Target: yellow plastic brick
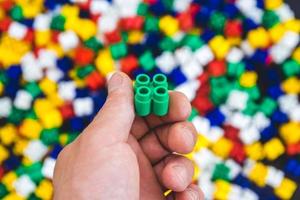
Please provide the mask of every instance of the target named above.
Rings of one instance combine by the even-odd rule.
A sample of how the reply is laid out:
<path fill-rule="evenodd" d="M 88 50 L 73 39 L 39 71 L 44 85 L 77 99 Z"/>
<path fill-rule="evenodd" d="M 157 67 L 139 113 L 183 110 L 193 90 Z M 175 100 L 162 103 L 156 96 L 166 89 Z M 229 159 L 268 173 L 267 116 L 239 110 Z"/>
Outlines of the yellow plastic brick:
<path fill-rule="evenodd" d="M 256 85 L 257 77 L 257 73 L 255 72 L 246 72 L 242 74 L 239 81 L 241 86 L 248 88 L 250 88 Z"/>
<path fill-rule="evenodd" d="M 208 147 L 210 145 L 210 141 L 204 136 L 200 134 L 198 134 L 197 140 L 196 144 L 194 148 L 194 151 L 198 151 L 203 148 Z"/>
<path fill-rule="evenodd" d="M 297 122 L 289 122 L 287 123 L 282 125 L 279 130 L 280 135 L 286 143 L 291 144 L 292 144 L 296 143 L 300 141 L 300 124 Z"/>
<path fill-rule="evenodd" d="M 34 103 L 34 110 L 36 114 L 39 118 L 46 114 L 50 111 L 54 109 L 55 109 L 55 107 L 52 102 L 47 99 L 41 98 L 37 99 Z"/>
<path fill-rule="evenodd" d="M 285 149 L 283 145 L 279 139 L 278 138 L 274 138 L 265 143 L 264 148 L 264 152 L 266 156 L 269 160 L 274 160 L 278 158 L 279 156 L 283 154 Z"/>
<path fill-rule="evenodd" d="M 256 163 L 253 167 L 251 171 L 249 172 L 248 177 L 251 181 L 255 182 L 258 186 L 263 187 L 265 186 L 265 181 L 267 174 L 267 167 L 261 163 Z"/>
<path fill-rule="evenodd" d="M 4 87 L 3 83 L 0 82 L 0 95 L 3 93 Z"/>
<path fill-rule="evenodd" d="M 281 83 L 281 87 L 285 93 L 290 94 L 299 94 L 300 92 L 300 80 L 298 78 L 294 77 L 291 77 L 285 80 L 285 81 Z"/>
<path fill-rule="evenodd" d="M 95 62 L 98 70 L 103 76 L 107 76 L 110 73 L 114 71 L 115 69 L 114 61 L 112 57 L 109 49 L 100 50 Z"/>
<path fill-rule="evenodd" d="M 171 16 L 169 15 L 162 17 L 159 22 L 159 26 L 160 30 L 168 36 L 172 36 L 176 33 L 178 32 L 179 28 L 179 24 L 177 20 Z"/>
<path fill-rule="evenodd" d="M 222 36 L 218 35 L 219 36 L 215 36 L 214 38 L 209 41 L 209 45 L 214 53 L 217 59 L 221 60 L 224 59 L 227 55 L 230 49 L 230 45 L 228 41 Z"/>
<path fill-rule="evenodd" d="M 0 63 L 2 63 L 5 68 L 12 65 L 20 63 L 21 58 L 25 55 L 24 54 L 28 52 L 30 48 L 28 43 L 27 43 L 23 41 L 12 38 L 9 36 L 5 34 L 2 35 L 0 42 Z"/>
<path fill-rule="evenodd" d="M 292 20 L 287 20 L 289 21 L 285 22 L 285 26 L 287 30 L 292 31 L 298 33 L 300 32 L 300 20 L 298 19 L 290 19 Z"/>
<path fill-rule="evenodd" d="M 228 198 L 229 193 L 231 189 L 230 183 L 227 182 L 223 180 L 218 180 L 215 182 L 215 186 L 214 199 L 220 199 L 224 200 Z"/>
<path fill-rule="evenodd" d="M 61 15 L 63 15 L 66 19 L 77 18 L 79 16 L 80 10 L 78 6 L 75 6 L 67 4 L 67 5 L 62 6 L 61 11 Z"/>
<path fill-rule="evenodd" d="M 13 148 L 13 153 L 17 155 L 22 155 L 24 151 L 24 150 L 27 146 L 28 144 L 28 140 L 24 139 L 18 139 L 15 144 Z"/>
<path fill-rule="evenodd" d="M 47 180 L 42 180 L 44 181 L 41 181 L 38 187 L 37 187 L 35 192 L 36 196 L 44 200 L 50 200 L 52 197 L 53 192 L 53 188 L 51 182 Z"/>
<path fill-rule="evenodd" d="M 300 47 L 297 47 L 294 51 L 292 55 L 292 58 L 298 62 L 299 64 L 300 62 Z"/>
<path fill-rule="evenodd" d="M 16 127 L 11 124 L 7 124 L 1 128 L 0 131 L 0 137 L 1 143 L 5 145 L 9 145 L 11 144 L 16 140 L 17 136 L 17 132 Z"/>
<path fill-rule="evenodd" d="M 266 0 L 264 1 L 265 3 L 265 8 L 269 10 L 273 10 L 280 7 L 282 5 L 283 1 L 284 0 Z"/>
<path fill-rule="evenodd" d="M 37 120 L 31 119 L 25 119 L 22 123 L 20 127 L 19 131 L 21 135 L 27 137 L 25 138 L 34 139 L 38 139 L 42 130 L 42 126 L 41 125 Z"/>
<path fill-rule="evenodd" d="M 14 192 L 12 193 L 11 193 L 7 195 L 2 199 L 4 200 L 25 200 L 25 198 L 21 197 L 21 196 Z"/>
<path fill-rule="evenodd" d="M 47 129 L 56 128 L 61 126 L 63 121 L 61 114 L 58 110 L 54 109 L 52 110 L 45 115 L 41 117 L 40 118 L 41 121 L 43 126 Z"/>
<path fill-rule="evenodd" d="M 1 181 L 6 187 L 9 191 L 12 191 L 14 189 L 13 184 L 16 181 L 17 177 L 16 173 L 12 171 L 10 172 L 9 172 L 6 174 L 4 176 Z"/>
<path fill-rule="evenodd" d="M 274 43 L 278 43 L 286 31 L 285 26 L 281 24 L 278 24 L 268 30 L 269 32 L 270 37 L 271 39 Z"/>
<path fill-rule="evenodd" d="M 250 145 L 248 145 L 245 147 L 246 155 L 253 160 L 257 160 L 255 161 L 262 160 L 264 157 L 263 147 L 262 144 L 259 142 L 255 142 L 257 143 L 254 143 Z"/>
<path fill-rule="evenodd" d="M 84 40 L 86 40 L 95 35 L 96 35 L 97 31 L 97 27 L 95 23 L 93 21 L 85 19 L 79 19 L 81 20 L 77 20 L 75 25 L 74 29 L 73 29 L 75 33 L 77 33 L 78 36 Z"/>
<path fill-rule="evenodd" d="M 223 158 L 229 157 L 228 156 L 233 146 L 232 142 L 229 140 L 225 138 L 220 138 L 217 142 L 213 144 L 212 149 L 213 152 L 217 155 Z"/>
<path fill-rule="evenodd" d="M 0 144 L 0 164 L 5 160 L 8 158 L 9 154 L 8 150 Z"/>
<path fill-rule="evenodd" d="M 270 40 L 268 32 L 264 29 L 265 28 L 260 27 L 259 28 L 252 30 L 248 33 L 248 38 L 247 36 L 250 45 L 254 48 L 266 48 L 270 44 Z"/>
<path fill-rule="evenodd" d="M 128 43 L 131 44 L 137 44 L 143 41 L 144 37 L 144 36 L 143 32 L 136 30 L 132 31 L 130 31 L 128 35 Z"/>
<path fill-rule="evenodd" d="M 57 88 L 57 84 L 53 81 L 47 78 L 45 78 L 41 80 L 39 84 L 40 89 L 47 95 L 53 94 L 55 93 Z"/>
<path fill-rule="evenodd" d="M 42 30 L 44 31 L 38 30 L 36 30 L 34 36 L 34 40 L 36 45 L 39 46 L 46 46 L 51 40 L 51 32 L 47 30 Z"/>
<path fill-rule="evenodd" d="M 275 194 L 282 199 L 291 199 L 291 198 L 295 191 L 297 187 L 296 183 L 293 181 L 287 178 L 284 178 L 281 183 L 279 187 L 275 188 Z"/>

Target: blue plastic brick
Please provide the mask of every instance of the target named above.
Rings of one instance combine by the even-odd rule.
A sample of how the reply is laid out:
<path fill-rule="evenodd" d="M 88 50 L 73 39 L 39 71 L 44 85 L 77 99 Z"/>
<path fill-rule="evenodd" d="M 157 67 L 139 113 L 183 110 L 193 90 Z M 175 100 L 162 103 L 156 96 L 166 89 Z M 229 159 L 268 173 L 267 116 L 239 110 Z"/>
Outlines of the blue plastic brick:
<path fill-rule="evenodd" d="M 171 73 L 168 78 L 176 85 L 179 85 L 185 82 L 187 79 L 179 67 L 178 67 L 174 69 Z"/>

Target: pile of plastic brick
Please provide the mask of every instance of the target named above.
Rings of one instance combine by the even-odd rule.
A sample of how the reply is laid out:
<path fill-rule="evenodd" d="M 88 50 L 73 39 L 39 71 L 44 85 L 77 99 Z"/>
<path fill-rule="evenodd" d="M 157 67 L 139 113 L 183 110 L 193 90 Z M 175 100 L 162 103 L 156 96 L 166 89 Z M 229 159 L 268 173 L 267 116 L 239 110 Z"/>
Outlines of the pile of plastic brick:
<path fill-rule="evenodd" d="M 53 190 L 51 180 L 56 159 L 61 149 L 76 138 L 102 106 L 107 95 L 105 87 L 107 77 L 114 71 L 119 70 L 125 72 L 134 80 L 138 74 L 146 73 L 152 78 L 155 74 L 162 73 L 168 78 L 169 88 L 185 93 L 193 105 L 193 111 L 190 119 L 196 127 L 199 134 L 195 151 L 187 156 L 195 160 L 196 172 L 194 178 L 204 192 L 207 199 L 253 200 L 262 199 L 291 199 L 297 188 L 300 177 L 300 104 L 299 100 L 300 88 L 300 48 L 299 43 L 300 21 L 296 19 L 290 7 L 281 0 L 107 0 L 30 0 L 0 0 L 0 198 L 5 200 L 40 199 L 51 199 Z"/>

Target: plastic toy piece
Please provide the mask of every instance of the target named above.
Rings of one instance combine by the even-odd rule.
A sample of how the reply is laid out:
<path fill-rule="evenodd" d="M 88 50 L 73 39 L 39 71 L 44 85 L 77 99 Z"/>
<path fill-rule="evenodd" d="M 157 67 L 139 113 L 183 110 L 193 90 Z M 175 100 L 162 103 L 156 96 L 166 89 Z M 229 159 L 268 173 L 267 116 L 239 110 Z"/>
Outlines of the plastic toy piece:
<path fill-rule="evenodd" d="M 167 77 L 165 75 L 161 74 L 156 74 L 153 78 L 153 85 L 154 87 L 161 86 L 167 88 L 168 88 L 168 86 Z"/>
<path fill-rule="evenodd" d="M 163 116 L 167 114 L 168 113 L 169 103 L 169 96 L 167 88 L 160 86 L 154 88 L 153 96 L 152 101 L 153 99 L 153 106 L 152 111 L 155 115 L 159 116 Z"/>
<path fill-rule="evenodd" d="M 136 113 L 139 116 L 146 116 L 150 114 L 151 112 L 156 115 L 159 116 L 163 116 L 167 114 L 168 113 L 169 101 L 168 86 L 167 77 L 163 74 L 156 74 L 153 78 L 152 83 L 149 76 L 145 74 L 141 74 L 137 76 L 136 81 L 134 86 L 135 96 L 134 101 Z"/>
<path fill-rule="evenodd" d="M 144 74 L 141 74 L 137 76 L 135 84 L 135 89 L 136 89 L 141 86 L 150 86 L 150 77 L 148 75 Z"/>
<path fill-rule="evenodd" d="M 137 88 L 134 100 L 135 108 L 137 115 L 142 116 L 146 116 L 150 114 L 151 110 L 151 90 L 149 87 L 143 86 L 141 86 Z"/>

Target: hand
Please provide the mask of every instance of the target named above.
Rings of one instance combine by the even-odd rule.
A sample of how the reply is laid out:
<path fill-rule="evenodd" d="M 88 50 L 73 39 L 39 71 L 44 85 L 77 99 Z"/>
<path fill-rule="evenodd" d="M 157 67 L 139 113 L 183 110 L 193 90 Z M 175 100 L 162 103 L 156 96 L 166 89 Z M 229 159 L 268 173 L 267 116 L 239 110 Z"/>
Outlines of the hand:
<path fill-rule="evenodd" d="M 172 152 L 183 153 L 188 153 L 192 151 L 196 141 L 196 132 L 192 124 L 186 121 L 191 111 L 190 103 L 183 94 L 176 92 L 170 92 L 170 106 L 168 115 L 163 117 L 151 115 L 144 118 L 135 117 L 133 103 L 133 92 L 131 80 L 124 73 L 115 73 L 108 83 L 108 97 L 106 103 L 91 123 L 75 141 L 65 147 L 59 155 L 54 172 L 54 199 L 67 200 L 71 199 L 129 200 L 161 200 L 165 199 L 186 200 L 197 200 L 204 199 L 201 191 L 196 185 L 192 184 L 193 168 L 192 162 L 186 158 Z M 173 191 L 166 197 L 162 194 L 169 189 Z"/>

